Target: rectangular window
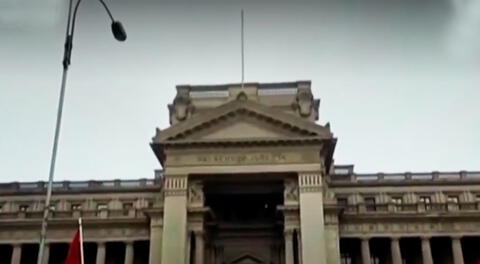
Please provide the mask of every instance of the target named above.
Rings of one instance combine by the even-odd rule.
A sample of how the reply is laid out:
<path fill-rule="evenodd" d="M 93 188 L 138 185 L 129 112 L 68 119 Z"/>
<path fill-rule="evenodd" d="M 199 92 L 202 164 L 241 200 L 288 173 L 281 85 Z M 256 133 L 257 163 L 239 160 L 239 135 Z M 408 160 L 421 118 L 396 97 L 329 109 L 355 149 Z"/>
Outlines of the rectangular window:
<path fill-rule="evenodd" d="M 458 204 L 459 200 L 459 197 L 457 196 L 447 196 L 447 202 L 450 203 Z"/>
<path fill-rule="evenodd" d="M 99 211 L 103 210 L 107 210 L 108 208 L 107 204 L 105 203 L 100 203 L 98 204 L 97 205 L 97 210 Z"/>
<path fill-rule="evenodd" d="M 391 198 L 392 204 L 395 206 L 393 207 L 395 211 L 402 211 L 403 209 L 403 205 L 402 207 L 403 202 L 403 198 L 398 196 L 394 197 Z"/>
<path fill-rule="evenodd" d="M 347 198 L 337 198 L 337 203 L 339 206 L 346 207 L 348 205 L 348 201 Z"/>
<path fill-rule="evenodd" d="M 80 211 L 82 209 L 82 205 L 80 203 L 76 203 L 71 205 L 71 210 L 74 211 Z"/>
<path fill-rule="evenodd" d="M 26 212 L 28 210 L 29 206 L 30 205 L 26 205 L 24 204 L 19 206 L 19 211 L 22 212 Z"/>
<path fill-rule="evenodd" d="M 123 213 L 124 215 L 128 215 L 130 210 L 133 208 L 133 203 L 123 203 Z"/>
<path fill-rule="evenodd" d="M 376 209 L 376 205 L 375 198 L 373 197 L 365 197 L 364 199 L 366 210 L 367 211 L 375 211 Z"/>
<path fill-rule="evenodd" d="M 431 198 L 428 196 L 420 196 L 419 198 L 419 202 L 424 205 L 426 211 L 427 210 L 431 210 Z"/>

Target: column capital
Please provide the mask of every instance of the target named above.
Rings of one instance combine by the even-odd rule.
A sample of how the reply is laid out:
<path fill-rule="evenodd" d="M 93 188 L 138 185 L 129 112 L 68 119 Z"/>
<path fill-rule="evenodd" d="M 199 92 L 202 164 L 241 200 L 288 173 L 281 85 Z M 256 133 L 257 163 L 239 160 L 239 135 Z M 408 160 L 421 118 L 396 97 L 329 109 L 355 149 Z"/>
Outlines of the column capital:
<path fill-rule="evenodd" d="M 321 192 L 322 190 L 323 182 L 322 176 L 322 172 L 318 171 L 314 172 L 304 172 L 298 173 L 299 187 L 300 193 L 311 192 Z"/>
<path fill-rule="evenodd" d="M 420 236 L 420 239 L 423 240 L 428 240 L 429 241 L 432 237 L 429 235 L 424 235 Z"/>
<path fill-rule="evenodd" d="M 464 236 L 457 234 L 452 235 L 450 236 L 452 240 L 459 240 Z"/>
<path fill-rule="evenodd" d="M 131 240 L 126 240 L 128 241 L 124 241 L 125 244 L 129 246 L 129 245 L 133 245 L 135 241 Z"/>
<path fill-rule="evenodd" d="M 186 196 L 187 194 L 188 182 L 188 176 L 186 175 L 177 176 L 169 175 L 168 177 L 166 176 L 164 180 L 164 192 L 165 196 Z"/>
<path fill-rule="evenodd" d="M 390 237 L 391 241 L 399 242 L 398 241 L 402 238 L 400 236 L 392 236 Z"/>
<path fill-rule="evenodd" d="M 368 241 L 373 237 L 367 236 L 362 236 L 358 238 L 362 241 Z"/>

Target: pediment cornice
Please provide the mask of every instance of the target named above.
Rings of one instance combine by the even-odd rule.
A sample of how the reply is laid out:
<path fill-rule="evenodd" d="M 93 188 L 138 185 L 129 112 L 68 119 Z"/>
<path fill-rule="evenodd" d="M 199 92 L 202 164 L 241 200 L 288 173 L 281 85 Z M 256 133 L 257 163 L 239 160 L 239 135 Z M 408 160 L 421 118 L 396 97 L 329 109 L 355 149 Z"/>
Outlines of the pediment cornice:
<path fill-rule="evenodd" d="M 211 144 L 216 142 L 220 143 L 235 142 L 249 142 L 256 141 L 261 142 L 284 141 L 284 142 L 310 140 L 333 139 L 333 135 L 328 126 L 321 126 L 297 116 L 279 111 L 267 106 L 248 100 L 236 100 L 212 109 L 208 110 L 185 121 L 174 125 L 164 130 L 157 129 L 157 133 L 153 139 L 153 144 L 191 144 L 200 143 Z M 257 137 L 221 138 L 217 139 L 213 138 L 197 138 L 193 135 L 205 130 L 214 128 L 225 122 L 235 122 L 235 119 L 244 120 L 245 118 L 254 119 L 258 122 L 266 124 L 275 131 L 284 132 L 283 134 L 275 137 Z"/>

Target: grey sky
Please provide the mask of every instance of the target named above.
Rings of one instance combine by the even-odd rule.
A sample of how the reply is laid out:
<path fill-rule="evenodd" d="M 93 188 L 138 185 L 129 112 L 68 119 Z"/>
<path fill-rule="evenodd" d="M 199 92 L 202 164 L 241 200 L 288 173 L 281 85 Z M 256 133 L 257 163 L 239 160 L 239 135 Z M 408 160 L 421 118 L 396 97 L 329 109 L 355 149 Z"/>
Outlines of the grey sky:
<path fill-rule="evenodd" d="M 261 82 L 312 80 L 315 94 L 321 98 L 321 123 L 330 122 L 338 141 L 335 156 L 337 164 L 354 164 L 359 172 L 395 171 L 480 170 L 480 76 L 480 2 L 476 0 L 345 0 L 304 2 L 188 1 L 109 0 L 109 5 L 115 17 L 123 22 L 128 32 L 126 43 L 117 43 L 111 35 L 106 14 L 97 1 L 84 0 L 79 11 L 71 68 L 69 75 L 56 178 L 73 180 L 151 177 L 159 165 L 148 145 L 156 127 L 168 127 L 167 105 L 174 97 L 176 84 L 209 84 L 237 82 L 240 78 L 239 14 L 242 7 L 246 12 L 246 80 Z M 47 179 L 60 81 L 66 0 L 0 0 L 0 181 L 34 181 Z"/>

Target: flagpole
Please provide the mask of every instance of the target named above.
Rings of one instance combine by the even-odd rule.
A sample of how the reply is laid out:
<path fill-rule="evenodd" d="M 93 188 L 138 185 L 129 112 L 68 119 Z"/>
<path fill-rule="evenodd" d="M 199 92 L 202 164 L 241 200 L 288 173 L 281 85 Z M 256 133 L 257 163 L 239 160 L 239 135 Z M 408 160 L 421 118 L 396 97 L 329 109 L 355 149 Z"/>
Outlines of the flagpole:
<path fill-rule="evenodd" d="M 81 263 L 82 264 L 84 264 L 84 256 L 83 239 L 83 232 L 82 221 L 81 217 L 78 218 L 79 228 L 79 233 L 80 247 Z"/>

